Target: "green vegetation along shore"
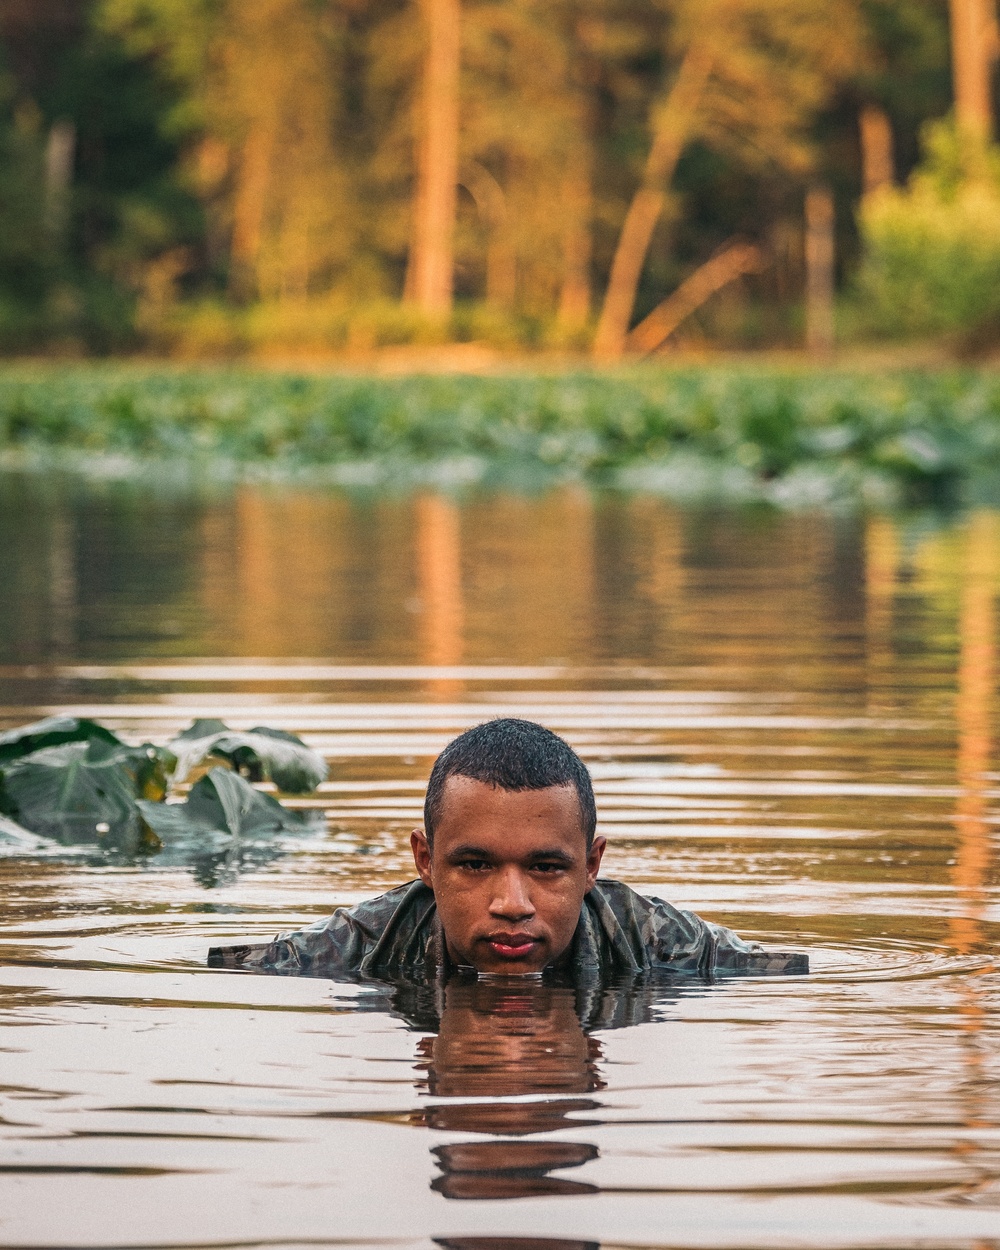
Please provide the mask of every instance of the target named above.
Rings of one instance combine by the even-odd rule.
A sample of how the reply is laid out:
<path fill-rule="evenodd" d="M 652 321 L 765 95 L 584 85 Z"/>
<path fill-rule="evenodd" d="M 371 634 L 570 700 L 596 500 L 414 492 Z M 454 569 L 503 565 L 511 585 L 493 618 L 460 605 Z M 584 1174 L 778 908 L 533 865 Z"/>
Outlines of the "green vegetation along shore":
<path fill-rule="evenodd" d="M 131 472 L 165 464 L 215 480 L 269 476 L 353 485 L 506 483 L 530 486 L 571 479 L 686 498 L 758 499 L 793 506 L 865 503 L 888 505 L 1000 501 L 1000 375 L 973 369 L 879 373 L 737 365 L 544 374 L 382 376 L 126 365 L 9 365 L 0 371 L 0 463 L 9 467 L 57 464 L 100 472 Z"/>

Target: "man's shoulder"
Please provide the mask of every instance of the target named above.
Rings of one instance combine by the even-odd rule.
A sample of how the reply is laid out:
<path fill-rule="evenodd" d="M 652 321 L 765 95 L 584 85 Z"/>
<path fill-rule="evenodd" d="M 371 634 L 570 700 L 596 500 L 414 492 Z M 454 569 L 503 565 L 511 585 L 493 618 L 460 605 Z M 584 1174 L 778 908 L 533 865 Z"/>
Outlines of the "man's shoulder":
<path fill-rule="evenodd" d="M 395 888 L 346 908 L 337 909 L 328 920 L 332 920 L 342 913 L 377 936 L 400 911 L 412 908 L 423 908 L 434 899 L 433 892 L 418 878 Z"/>
<path fill-rule="evenodd" d="M 597 893 L 611 900 L 627 901 L 631 899 L 635 899 L 647 902 L 650 901 L 629 885 L 615 879 L 600 877 L 596 882 L 591 893 Z"/>
<path fill-rule="evenodd" d="M 434 904 L 433 892 L 419 880 L 415 880 L 353 905 L 338 908 L 330 915 L 303 929 L 281 935 L 270 943 L 211 948 L 208 957 L 209 966 L 259 971 L 316 972 L 357 969 L 385 944 L 385 939 L 391 935 L 390 944 L 396 945 L 410 935 Z"/>
<path fill-rule="evenodd" d="M 611 948 L 622 962 L 626 950 L 640 967 L 696 972 L 702 975 L 748 973 L 757 975 L 806 974 L 809 969 L 808 956 L 800 952 L 764 950 L 757 943 L 747 942 L 733 931 L 655 896 L 647 896 L 618 881 L 600 878 L 588 897 L 591 906 L 611 940 Z"/>
<path fill-rule="evenodd" d="M 643 894 L 623 882 L 608 878 L 599 878 L 588 896 L 591 902 L 605 905 L 620 915 L 645 915 L 657 911 L 662 911 L 671 916 L 678 916 L 682 914 L 678 908 L 660 898 Z"/>

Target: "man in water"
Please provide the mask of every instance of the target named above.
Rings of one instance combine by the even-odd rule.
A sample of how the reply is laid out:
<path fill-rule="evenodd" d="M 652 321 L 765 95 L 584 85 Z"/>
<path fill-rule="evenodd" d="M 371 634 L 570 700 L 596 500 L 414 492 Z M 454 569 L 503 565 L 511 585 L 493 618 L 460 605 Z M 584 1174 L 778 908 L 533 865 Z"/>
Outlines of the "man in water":
<path fill-rule="evenodd" d="M 317 976 L 441 980 L 458 971 L 479 974 L 633 978 L 647 973 L 711 978 L 716 974 L 808 972 L 805 955 L 765 951 L 731 932 L 661 900 L 643 897 L 619 882 L 597 878 L 607 839 L 596 835 L 596 808 L 591 778 L 582 761 L 563 739 L 534 722 L 504 717 L 460 734 L 438 757 L 427 785 L 423 827 L 411 833 L 411 846 L 419 879 L 265 945 L 212 948 L 209 966 Z"/>

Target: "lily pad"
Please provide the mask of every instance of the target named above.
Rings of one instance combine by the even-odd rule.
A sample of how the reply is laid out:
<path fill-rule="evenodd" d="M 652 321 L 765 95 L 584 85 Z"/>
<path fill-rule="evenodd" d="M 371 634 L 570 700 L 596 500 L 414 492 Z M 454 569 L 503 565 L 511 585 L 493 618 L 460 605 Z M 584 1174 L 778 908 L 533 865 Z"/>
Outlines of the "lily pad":
<path fill-rule="evenodd" d="M 169 787 L 171 775 L 176 770 L 177 758 L 168 748 L 145 743 L 136 748 L 123 744 L 115 746 L 92 740 L 89 747 L 91 761 L 116 764 L 132 779 L 136 797 L 156 801 L 164 801 Z"/>
<path fill-rule="evenodd" d="M 114 733 L 92 720 L 67 716 L 53 716 L 0 734 L 0 764 L 22 758 L 41 749 L 77 742 L 101 741 L 111 746 L 124 745 Z"/>
<path fill-rule="evenodd" d="M 212 756 L 226 760 L 242 776 L 252 782 L 271 780 L 280 791 L 290 794 L 302 794 L 312 792 L 328 776 L 328 768 L 323 758 L 295 735 L 279 730 L 261 726 L 245 731 L 233 731 L 220 720 L 200 719 L 170 742 L 169 748 L 177 757 L 176 777 L 180 781 L 197 765 Z"/>
<path fill-rule="evenodd" d="M 0 815 L 0 856 L 29 852 L 47 849 L 51 844 L 50 840 L 33 833 L 26 829 L 10 818 Z"/>
<path fill-rule="evenodd" d="M 257 790 L 240 776 L 225 768 L 215 767 L 191 788 L 186 802 L 170 805 L 139 799 L 137 806 L 146 822 L 164 845 L 173 848 L 187 845 L 207 848 L 223 846 L 235 839 L 264 839 L 286 832 L 303 832 L 310 823 L 300 814 L 286 810 L 276 799 Z"/>
<path fill-rule="evenodd" d="M 153 763 L 143 749 L 97 742 L 74 742 L 43 748 L 5 767 L 0 774 L 0 811 L 33 833 L 51 837 L 65 844 L 95 844 L 131 852 L 157 848 L 144 840 L 145 832 L 135 803 L 142 777 Z"/>
<path fill-rule="evenodd" d="M 156 862 L 166 865 L 183 865 L 191 868 L 198 883 L 209 889 L 235 880 L 240 874 L 263 866 L 284 854 L 283 838 L 291 833 L 300 835 L 323 828 L 322 820 L 288 811 L 275 799 L 258 791 L 235 772 L 223 767 L 215 767 L 192 787 L 186 803 L 164 804 L 140 800 L 138 806 L 144 820 L 163 848 Z"/>

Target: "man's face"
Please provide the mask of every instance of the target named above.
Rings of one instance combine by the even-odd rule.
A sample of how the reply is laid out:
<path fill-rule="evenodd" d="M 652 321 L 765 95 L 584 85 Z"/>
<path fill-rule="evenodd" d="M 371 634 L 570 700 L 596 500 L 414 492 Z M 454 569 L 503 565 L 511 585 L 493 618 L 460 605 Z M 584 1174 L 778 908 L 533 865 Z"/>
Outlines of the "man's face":
<path fill-rule="evenodd" d="M 460 776 L 450 776 L 445 783 L 441 815 L 435 830 L 432 853 L 421 830 L 410 836 L 419 877 L 434 891 L 451 959 L 487 973 L 520 974 L 540 971 L 567 951 L 579 919 L 583 897 L 595 884 L 606 840 L 596 837 L 588 853 L 575 788 L 570 785 L 511 792 Z"/>

